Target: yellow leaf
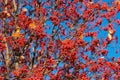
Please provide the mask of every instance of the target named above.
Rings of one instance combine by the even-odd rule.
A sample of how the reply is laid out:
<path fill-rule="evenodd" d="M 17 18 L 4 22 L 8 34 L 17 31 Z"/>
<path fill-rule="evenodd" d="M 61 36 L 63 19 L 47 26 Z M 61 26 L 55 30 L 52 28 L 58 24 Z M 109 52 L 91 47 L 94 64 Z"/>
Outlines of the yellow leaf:
<path fill-rule="evenodd" d="M 13 32 L 12 37 L 16 39 L 20 37 L 20 33 L 14 33 Z"/>
<path fill-rule="evenodd" d="M 17 26 L 15 34 L 16 33 L 20 33 L 20 28 L 18 27 Z"/>
<path fill-rule="evenodd" d="M 79 37 L 79 39 L 83 39 L 84 35 L 82 33 Z"/>
<path fill-rule="evenodd" d="M 36 26 L 35 22 L 33 22 L 29 24 L 29 28 L 34 29 L 36 28 Z"/>

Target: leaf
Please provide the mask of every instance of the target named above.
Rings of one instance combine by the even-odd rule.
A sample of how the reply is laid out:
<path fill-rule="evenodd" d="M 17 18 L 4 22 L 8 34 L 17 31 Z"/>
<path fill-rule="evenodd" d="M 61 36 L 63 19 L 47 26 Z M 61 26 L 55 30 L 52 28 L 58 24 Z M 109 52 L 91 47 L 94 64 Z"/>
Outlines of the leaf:
<path fill-rule="evenodd" d="M 114 31 L 110 29 L 111 30 L 108 30 L 109 35 L 110 34 L 113 34 L 114 32 Z"/>
<path fill-rule="evenodd" d="M 109 38 L 107 39 L 112 40 L 112 36 L 109 32 L 108 37 Z"/>
<path fill-rule="evenodd" d="M 18 26 L 16 29 L 16 33 L 20 33 L 20 28 Z"/>
<path fill-rule="evenodd" d="M 16 39 L 20 37 L 20 33 L 14 33 L 13 32 L 12 37 Z"/>
<path fill-rule="evenodd" d="M 20 27 L 17 26 L 15 31 L 12 35 L 12 37 L 16 39 L 20 37 Z"/>
<path fill-rule="evenodd" d="M 120 1 L 116 1 L 117 6 L 116 7 L 117 10 L 120 11 Z"/>
<path fill-rule="evenodd" d="M 79 39 L 83 39 L 84 35 L 82 33 L 79 37 Z"/>
<path fill-rule="evenodd" d="M 107 10 L 108 8 L 108 7 L 107 3 L 104 2 L 101 7 L 102 10 Z"/>
<path fill-rule="evenodd" d="M 5 13 L 7 17 L 10 17 L 11 16 L 9 12 L 7 11 L 3 11 L 4 15 Z"/>
<path fill-rule="evenodd" d="M 36 26 L 35 22 L 33 22 L 29 24 L 29 28 L 31 29 L 35 29 L 36 27 Z"/>

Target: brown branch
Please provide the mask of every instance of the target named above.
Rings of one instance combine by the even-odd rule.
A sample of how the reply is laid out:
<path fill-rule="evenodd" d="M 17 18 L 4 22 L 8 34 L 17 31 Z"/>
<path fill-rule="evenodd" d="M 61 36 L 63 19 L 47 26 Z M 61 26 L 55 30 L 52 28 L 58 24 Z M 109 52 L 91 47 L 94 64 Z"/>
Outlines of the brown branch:
<path fill-rule="evenodd" d="M 8 1 L 9 0 L 5 0 L 5 5 L 7 5 Z M 7 11 L 7 7 L 5 7 L 5 11 Z"/>
<path fill-rule="evenodd" d="M 3 18 L 3 22 L 4 30 L 4 35 L 3 33 L 4 37 L 4 40 L 6 48 L 6 54 L 5 61 L 5 65 L 7 69 L 7 72 L 5 77 L 7 78 L 5 79 L 9 79 L 9 60 L 10 62 L 9 52 L 8 45 L 6 39 L 7 34 L 6 33 L 6 18 Z M 8 0 L 5 0 L 5 5 L 9 4 L 8 3 Z M 7 7 L 5 7 L 5 11 L 7 11 Z"/>
<path fill-rule="evenodd" d="M 17 8 L 15 0 L 13 0 L 14 11 L 16 12 L 17 10 Z"/>

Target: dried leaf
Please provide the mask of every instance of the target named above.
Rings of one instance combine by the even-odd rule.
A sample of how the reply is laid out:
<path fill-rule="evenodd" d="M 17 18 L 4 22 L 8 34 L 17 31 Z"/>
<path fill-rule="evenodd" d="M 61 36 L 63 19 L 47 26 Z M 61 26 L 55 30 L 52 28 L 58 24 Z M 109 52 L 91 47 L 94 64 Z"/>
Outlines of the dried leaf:
<path fill-rule="evenodd" d="M 82 33 L 79 37 L 79 39 L 83 39 L 84 35 Z"/>
<path fill-rule="evenodd" d="M 33 22 L 29 24 L 29 28 L 31 29 L 35 29 L 36 27 L 36 26 L 35 22 Z"/>
<path fill-rule="evenodd" d="M 14 33 L 13 32 L 12 37 L 16 39 L 20 37 L 20 33 Z"/>
<path fill-rule="evenodd" d="M 109 40 L 112 40 L 112 36 L 109 32 L 108 36 Z"/>

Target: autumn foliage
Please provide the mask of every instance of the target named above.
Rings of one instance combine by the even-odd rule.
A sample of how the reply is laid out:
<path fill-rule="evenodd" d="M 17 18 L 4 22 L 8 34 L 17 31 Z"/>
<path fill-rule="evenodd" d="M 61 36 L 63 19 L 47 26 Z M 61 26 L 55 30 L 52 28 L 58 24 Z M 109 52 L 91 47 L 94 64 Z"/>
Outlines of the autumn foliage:
<path fill-rule="evenodd" d="M 115 33 L 118 33 L 120 29 L 120 21 L 117 17 L 120 12 L 120 0 L 112 0 L 108 3 L 101 0 L 44 0 L 0 0 L 0 80 L 120 80 L 120 57 L 115 58 L 114 54 L 119 54 L 119 36 Z M 114 51 L 112 53 L 111 51 L 114 47 Z M 108 56 L 113 55 L 110 57 Z"/>

